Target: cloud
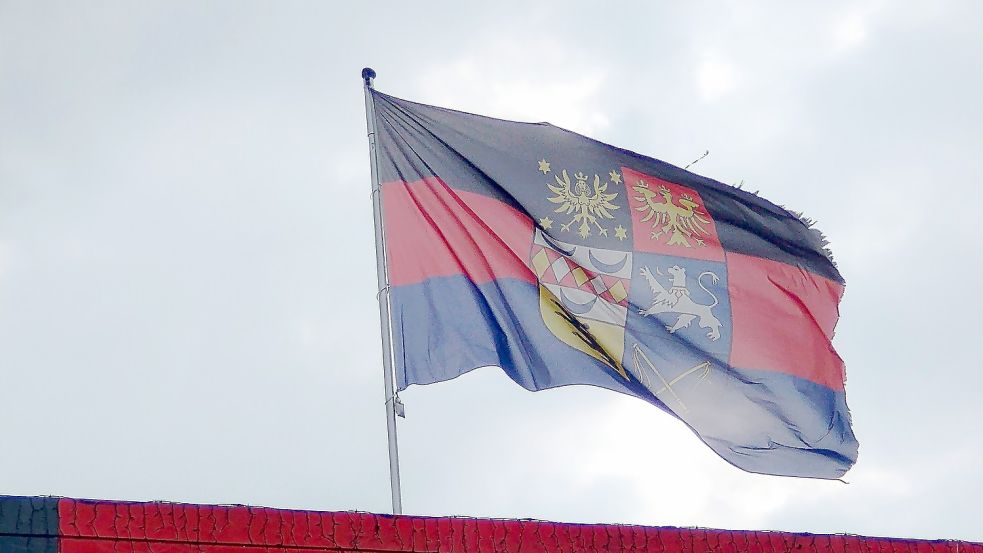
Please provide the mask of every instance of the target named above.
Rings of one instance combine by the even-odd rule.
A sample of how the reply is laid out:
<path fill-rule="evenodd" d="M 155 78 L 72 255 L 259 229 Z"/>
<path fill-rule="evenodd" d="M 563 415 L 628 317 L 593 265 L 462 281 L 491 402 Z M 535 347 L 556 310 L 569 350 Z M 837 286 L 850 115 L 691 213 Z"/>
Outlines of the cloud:
<path fill-rule="evenodd" d="M 10 270 L 13 258 L 12 248 L 6 240 L 0 239 L 0 291 L 2 291 L 3 283 L 5 274 Z"/>
<path fill-rule="evenodd" d="M 546 39 L 538 39 L 532 44 L 519 45 L 509 40 L 494 37 L 478 48 L 447 62 L 429 65 L 419 80 L 421 94 L 429 103 L 511 120 L 538 122 L 545 121 L 584 134 L 597 134 L 609 125 L 609 119 L 598 107 L 598 97 L 606 83 L 611 82 L 608 73 L 600 67 L 588 64 L 565 44 Z M 529 56 L 530 51 L 536 52 L 536 56 Z"/>
<path fill-rule="evenodd" d="M 696 83 L 697 89 L 702 99 L 707 102 L 714 102 L 723 98 L 732 93 L 740 83 L 740 70 L 736 64 L 721 57 L 719 53 L 709 51 L 704 53 L 696 69 Z"/>
<path fill-rule="evenodd" d="M 865 20 L 861 15 L 854 13 L 837 22 L 833 30 L 833 38 L 835 46 L 841 50 L 846 50 L 860 45 L 867 37 L 867 28 Z"/>

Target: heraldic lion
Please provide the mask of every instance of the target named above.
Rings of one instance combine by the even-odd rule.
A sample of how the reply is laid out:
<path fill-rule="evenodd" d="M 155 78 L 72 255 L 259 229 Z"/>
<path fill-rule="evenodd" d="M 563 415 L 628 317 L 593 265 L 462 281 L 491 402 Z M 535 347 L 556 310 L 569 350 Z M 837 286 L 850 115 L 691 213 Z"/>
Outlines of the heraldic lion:
<path fill-rule="evenodd" d="M 719 340 L 721 323 L 712 313 L 712 308 L 718 304 L 718 297 L 705 287 L 701 279 L 705 276 L 711 276 L 711 283 L 715 283 L 720 279 L 717 275 L 709 271 L 703 271 L 696 280 L 701 288 L 713 297 L 713 303 L 708 305 L 700 304 L 693 301 L 686 285 L 685 269 L 675 265 L 668 268 L 671 286 L 669 291 L 657 280 L 648 267 L 641 268 L 640 273 L 648 282 L 654 294 L 654 298 L 650 308 L 638 312 L 644 316 L 666 313 L 680 313 L 674 325 L 666 325 L 666 329 L 672 333 L 689 326 L 695 319 L 699 318 L 698 325 L 702 328 L 709 328 L 707 335 L 711 341 Z M 657 272 L 661 275 L 661 271 L 657 268 Z"/>

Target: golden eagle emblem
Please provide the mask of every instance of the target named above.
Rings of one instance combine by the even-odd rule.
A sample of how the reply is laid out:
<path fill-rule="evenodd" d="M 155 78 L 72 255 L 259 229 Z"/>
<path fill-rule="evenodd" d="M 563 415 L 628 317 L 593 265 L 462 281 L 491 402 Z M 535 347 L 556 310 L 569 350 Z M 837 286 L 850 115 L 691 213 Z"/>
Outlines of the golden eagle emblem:
<path fill-rule="evenodd" d="M 547 183 L 547 187 L 557 196 L 547 198 L 551 203 L 560 204 L 553 212 L 565 215 L 574 214 L 571 219 L 560 227 L 560 231 L 568 231 L 572 225 L 579 223 L 578 234 L 583 238 L 587 238 L 591 233 L 591 226 L 596 227 L 600 235 L 607 236 L 609 230 L 600 224 L 599 220 L 615 218 L 610 212 L 620 207 L 610 202 L 617 197 L 617 193 L 606 193 L 609 183 L 601 183 L 601 179 L 596 173 L 593 177 L 593 183 L 592 190 L 588 188 L 588 175 L 581 172 L 574 174 L 575 184 L 571 184 L 570 178 L 566 170 L 562 170 L 561 175 L 554 175 L 557 185 Z"/>
<path fill-rule="evenodd" d="M 707 246 L 701 235 L 710 236 L 710 232 L 703 226 L 711 223 L 709 217 L 691 195 L 682 192 L 677 206 L 671 191 L 665 186 L 660 186 L 658 192 L 652 190 L 645 181 L 639 180 L 632 190 L 641 195 L 634 198 L 643 204 L 635 209 L 646 214 L 641 220 L 642 223 L 652 221 L 651 239 L 658 239 L 664 234 L 670 236 L 666 245 L 680 245 L 688 248 L 693 246 L 690 240 L 698 246 Z"/>

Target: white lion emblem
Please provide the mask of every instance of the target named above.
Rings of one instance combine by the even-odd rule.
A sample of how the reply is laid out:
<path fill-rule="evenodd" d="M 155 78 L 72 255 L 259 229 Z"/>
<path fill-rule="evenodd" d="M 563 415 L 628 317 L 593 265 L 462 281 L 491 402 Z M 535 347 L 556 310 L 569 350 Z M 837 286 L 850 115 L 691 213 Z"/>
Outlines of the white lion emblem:
<path fill-rule="evenodd" d="M 699 275 L 697 281 L 700 287 L 713 297 L 713 303 L 708 305 L 696 303 L 690 297 L 690 293 L 686 285 L 686 278 L 685 269 L 675 265 L 668 268 L 671 287 L 667 291 L 647 267 L 641 268 L 640 272 L 647 280 L 654 294 L 654 298 L 650 308 L 638 312 L 644 316 L 666 313 L 680 313 L 674 325 L 666 325 L 667 330 L 672 333 L 689 326 L 694 319 L 699 318 L 698 324 L 702 328 L 709 328 L 707 335 L 714 342 L 720 338 L 720 322 L 712 313 L 712 308 L 718 304 L 718 297 L 705 287 L 701 279 L 705 276 L 711 276 L 711 284 L 718 283 L 719 277 L 711 271 L 705 271 Z M 661 271 L 657 268 L 658 275 L 662 275 Z"/>

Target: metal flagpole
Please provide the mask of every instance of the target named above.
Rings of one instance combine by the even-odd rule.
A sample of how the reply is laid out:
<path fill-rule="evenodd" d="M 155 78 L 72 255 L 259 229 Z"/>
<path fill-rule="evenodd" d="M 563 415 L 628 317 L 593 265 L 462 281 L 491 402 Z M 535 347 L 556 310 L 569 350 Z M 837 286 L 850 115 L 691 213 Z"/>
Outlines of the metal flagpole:
<path fill-rule="evenodd" d="M 370 159 L 377 270 L 378 299 L 381 323 L 381 332 L 385 391 L 391 490 L 393 514 L 402 514 L 398 456 L 396 419 L 397 409 L 402 407 L 394 392 L 391 340 L 389 286 L 386 263 L 385 238 L 382 226 L 382 197 L 380 188 L 376 133 L 376 119 L 372 95 L 373 83 L 376 73 L 372 68 L 364 68 L 361 73 L 364 84 L 365 103 Z"/>

